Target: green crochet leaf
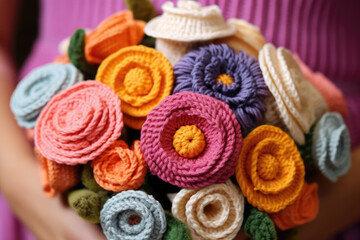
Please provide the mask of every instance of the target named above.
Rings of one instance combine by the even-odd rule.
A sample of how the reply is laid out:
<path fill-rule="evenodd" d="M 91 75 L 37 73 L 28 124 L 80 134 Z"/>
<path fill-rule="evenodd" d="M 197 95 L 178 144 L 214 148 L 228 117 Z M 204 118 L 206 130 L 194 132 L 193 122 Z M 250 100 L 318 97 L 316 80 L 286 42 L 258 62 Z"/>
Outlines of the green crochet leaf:
<path fill-rule="evenodd" d="M 316 164 L 312 156 L 312 155 L 313 135 L 315 127 L 315 125 L 314 124 L 306 135 L 305 133 L 305 144 L 303 145 L 299 145 L 298 148 L 307 170 L 312 171 L 316 170 L 317 168 Z"/>
<path fill-rule="evenodd" d="M 276 232 L 274 223 L 272 221 L 268 215 L 264 212 L 259 211 L 257 208 L 253 208 L 249 211 L 249 215 L 245 221 L 244 228 L 246 235 L 256 240 L 272 240 L 276 239 Z"/>
<path fill-rule="evenodd" d="M 101 186 L 97 185 L 99 184 L 95 181 L 93 174 L 93 168 L 89 165 L 91 164 L 85 164 L 82 170 L 81 177 L 81 181 L 84 186 L 88 189 L 96 192 L 102 190 Z"/>
<path fill-rule="evenodd" d="M 182 222 L 168 213 L 166 213 L 167 226 L 167 230 L 164 235 L 163 238 L 163 240 L 179 240 L 177 239 L 186 240 L 191 240 L 191 237 L 190 232 L 187 226 Z"/>
<path fill-rule="evenodd" d="M 155 9 L 152 3 L 148 0 L 125 0 L 126 6 L 127 4 L 128 9 L 132 11 L 134 18 L 134 19 L 146 21 L 145 22 L 151 21 L 150 20 L 153 18 L 157 16 Z"/>
<path fill-rule="evenodd" d="M 94 79 L 97 71 L 98 65 L 91 65 L 86 61 L 84 49 L 85 47 L 85 39 L 86 33 L 85 33 L 84 29 L 79 29 L 75 31 L 70 40 L 70 43 L 68 49 L 68 56 L 71 63 L 78 69 L 83 73 L 86 79 Z"/>

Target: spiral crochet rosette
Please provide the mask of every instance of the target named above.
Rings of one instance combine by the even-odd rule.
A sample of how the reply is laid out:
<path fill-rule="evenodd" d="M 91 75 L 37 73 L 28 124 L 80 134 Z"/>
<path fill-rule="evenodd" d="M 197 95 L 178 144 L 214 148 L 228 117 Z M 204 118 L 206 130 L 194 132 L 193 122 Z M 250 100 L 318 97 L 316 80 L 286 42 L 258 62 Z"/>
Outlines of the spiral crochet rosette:
<path fill-rule="evenodd" d="M 119 98 L 110 88 L 103 84 L 95 81 L 88 81 L 79 83 L 63 91 L 52 98 L 40 114 L 35 129 L 35 144 L 41 154 L 48 159 L 58 163 L 71 165 L 82 164 L 94 159 L 100 155 L 120 137 L 123 126 L 122 117 Z"/>
<path fill-rule="evenodd" d="M 97 183 L 104 189 L 109 191 L 118 192 L 126 190 L 137 189 L 143 184 L 147 170 L 147 166 L 144 158 L 140 150 L 140 143 L 137 139 L 129 149 L 128 145 L 123 140 L 119 140 L 111 146 L 100 156 L 90 163 L 94 172 L 94 177 Z"/>
<path fill-rule="evenodd" d="M 266 102 L 269 107 L 265 114 L 265 122 L 269 124 L 281 127 L 285 126 L 285 131 L 289 132 L 296 142 L 300 144 L 305 144 L 304 134 L 308 132 L 311 125 L 321 118 L 321 117 L 328 109 L 326 102 L 318 91 L 304 77 L 296 61 L 292 56 L 291 52 L 281 47 L 277 49 L 271 44 L 266 43 L 259 53 L 259 61 L 262 73 L 267 86 L 272 94 Z"/>
<path fill-rule="evenodd" d="M 67 64 L 58 64 L 52 63 L 37 68 L 28 74 L 17 86 L 11 97 L 10 107 L 19 125 L 20 126 L 26 128 L 34 128 L 38 117 L 43 108 L 54 95 L 67 88 L 83 80 L 83 76 L 73 65 Z"/>
<path fill-rule="evenodd" d="M 201 240 L 210 239 L 214 239 L 231 240 L 236 236 L 243 222 L 244 204 L 244 198 L 239 189 L 229 180 L 226 183 L 216 184 L 199 189 L 183 189 L 175 196 L 172 207 L 172 212 L 174 216 L 184 222 L 189 228 L 191 233 L 192 239 L 197 239 Z"/>
<path fill-rule="evenodd" d="M 141 149 L 151 172 L 163 180 L 179 187 L 196 188 L 204 187 L 212 184 L 225 182 L 234 173 L 236 162 L 242 146 L 242 137 L 240 128 L 235 116 L 226 104 L 214 98 L 205 95 L 189 92 L 182 92 L 167 97 L 155 108 L 150 112 L 144 125 L 141 131 Z"/>
<path fill-rule="evenodd" d="M 315 126 L 313 137 L 312 154 L 314 159 L 323 175 L 333 182 L 336 182 L 339 177 L 347 173 L 351 165 L 351 151 L 350 136 L 347 127 L 339 113 L 326 113 Z"/>
<path fill-rule="evenodd" d="M 263 118 L 263 114 L 266 110 L 264 102 L 264 98 L 270 95 L 265 84 L 258 62 L 251 57 L 247 56 L 243 51 L 237 54 L 225 44 L 217 45 L 211 44 L 192 51 L 187 54 L 175 65 L 174 70 L 176 77 L 174 92 L 191 91 L 211 96 L 216 98 L 228 104 L 235 114 L 240 124 L 242 131 L 246 133 L 254 128 Z"/>
<path fill-rule="evenodd" d="M 171 93 L 173 85 L 173 70 L 167 59 L 159 52 L 151 48 L 143 46 L 133 46 L 124 48 L 111 55 L 102 62 L 99 68 L 96 76 L 96 80 L 110 86 L 116 93 L 121 100 L 121 108 L 124 114 L 124 123 L 128 126 L 135 129 L 141 129 L 148 113 L 156 106 L 167 96 Z"/>
<path fill-rule="evenodd" d="M 290 204 L 294 202 L 299 195 L 303 185 L 305 172 L 303 162 L 294 142 L 287 134 L 277 127 L 266 125 L 262 125 L 253 130 L 244 140 L 243 146 L 236 168 L 236 178 L 244 195 L 250 204 L 256 207 L 260 210 L 270 213 L 274 213 L 283 209 Z"/>
<path fill-rule="evenodd" d="M 159 202 L 155 200 L 152 196 L 140 191 L 128 190 L 130 191 L 124 191 L 118 194 L 106 201 L 100 214 L 100 222 L 103 230 L 107 238 L 113 240 L 159 240 L 166 231 L 166 220 L 164 211 Z"/>

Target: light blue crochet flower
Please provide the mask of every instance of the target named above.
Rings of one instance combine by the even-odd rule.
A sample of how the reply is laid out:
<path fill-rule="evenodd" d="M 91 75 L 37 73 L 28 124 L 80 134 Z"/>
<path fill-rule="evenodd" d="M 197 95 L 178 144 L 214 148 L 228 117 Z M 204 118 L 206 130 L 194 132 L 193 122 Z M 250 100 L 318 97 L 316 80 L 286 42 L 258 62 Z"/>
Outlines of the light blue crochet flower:
<path fill-rule="evenodd" d="M 128 190 L 130 191 L 124 191 L 117 194 L 113 197 L 106 201 L 100 214 L 100 222 L 104 233 L 109 240 L 159 240 L 166 231 L 166 219 L 164 211 L 159 202 L 155 200 L 152 196 L 140 191 Z"/>
<path fill-rule="evenodd" d="M 10 106 L 12 111 L 14 114 L 19 126 L 26 128 L 34 128 L 37 119 L 40 113 L 43 108 L 51 98 L 53 96 L 63 90 L 83 80 L 83 76 L 72 64 L 64 64 L 52 63 L 37 68 L 28 74 L 17 86 L 11 98 Z"/>
<path fill-rule="evenodd" d="M 316 125 L 314 130 L 313 141 L 312 153 L 313 157 L 322 173 L 333 182 L 337 181 L 338 177 L 345 174 L 349 169 L 351 164 L 350 143 L 350 136 L 347 127 L 339 113 L 325 113 Z"/>

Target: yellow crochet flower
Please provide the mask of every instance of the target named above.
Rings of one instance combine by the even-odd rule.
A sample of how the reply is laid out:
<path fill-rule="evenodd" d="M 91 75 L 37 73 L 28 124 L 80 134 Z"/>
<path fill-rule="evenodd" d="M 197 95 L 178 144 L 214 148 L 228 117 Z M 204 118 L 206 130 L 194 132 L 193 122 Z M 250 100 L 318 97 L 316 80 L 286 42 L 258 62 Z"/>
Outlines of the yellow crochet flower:
<path fill-rule="evenodd" d="M 251 132 L 244 140 L 243 146 L 236 168 L 236 177 L 242 191 L 248 202 L 260 210 L 270 213 L 278 212 L 293 202 L 300 194 L 304 181 L 305 172 L 303 162 L 294 142 L 287 134 L 280 129 L 276 127 L 268 125 L 262 125 Z"/>
<path fill-rule="evenodd" d="M 114 90 L 121 100 L 121 108 L 124 114 L 124 123 L 128 126 L 135 129 L 141 129 L 148 113 L 156 106 L 167 96 L 171 93 L 173 85 L 173 71 L 172 67 L 166 58 L 159 52 L 151 48 L 141 46 L 134 46 L 126 47 L 116 52 L 108 57 L 101 63 L 96 76 L 96 80 L 106 84 Z"/>

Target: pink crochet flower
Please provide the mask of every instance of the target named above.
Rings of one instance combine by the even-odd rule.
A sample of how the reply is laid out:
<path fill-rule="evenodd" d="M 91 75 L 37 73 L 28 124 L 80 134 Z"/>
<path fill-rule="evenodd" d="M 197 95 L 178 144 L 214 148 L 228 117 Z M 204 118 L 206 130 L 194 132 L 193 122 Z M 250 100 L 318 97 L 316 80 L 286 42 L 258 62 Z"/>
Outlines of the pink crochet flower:
<path fill-rule="evenodd" d="M 209 96 L 191 92 L 184 91 L 167 97 L 156 107 L 150 112 L 144 125 L 141 132 L 141 149 L 151 172 L 159 177 L 163 180 L 179 187 L 194 188 L 201 188 L 212 184 L 225 182 L 230 176 L 234 174 L 236 164 L 242 145 L 242 137 L 240 127 L 232 110 L 223 102 Z"/>
<path fill-rule="evenodd" d="M 116 94 L 107 86 L 99 82 L 93 81 L 85 81 L 77 84 L 63 91 L 52 98 L 41 113 L 35 127 L 35 144 L 41 154 L 48 159 L 61 164 L 66 164 L 70 165 L 83 164 L 97 157 L 120 137 L 123 126 L 123 118 L 120 107 L 120 101 Z"/>

